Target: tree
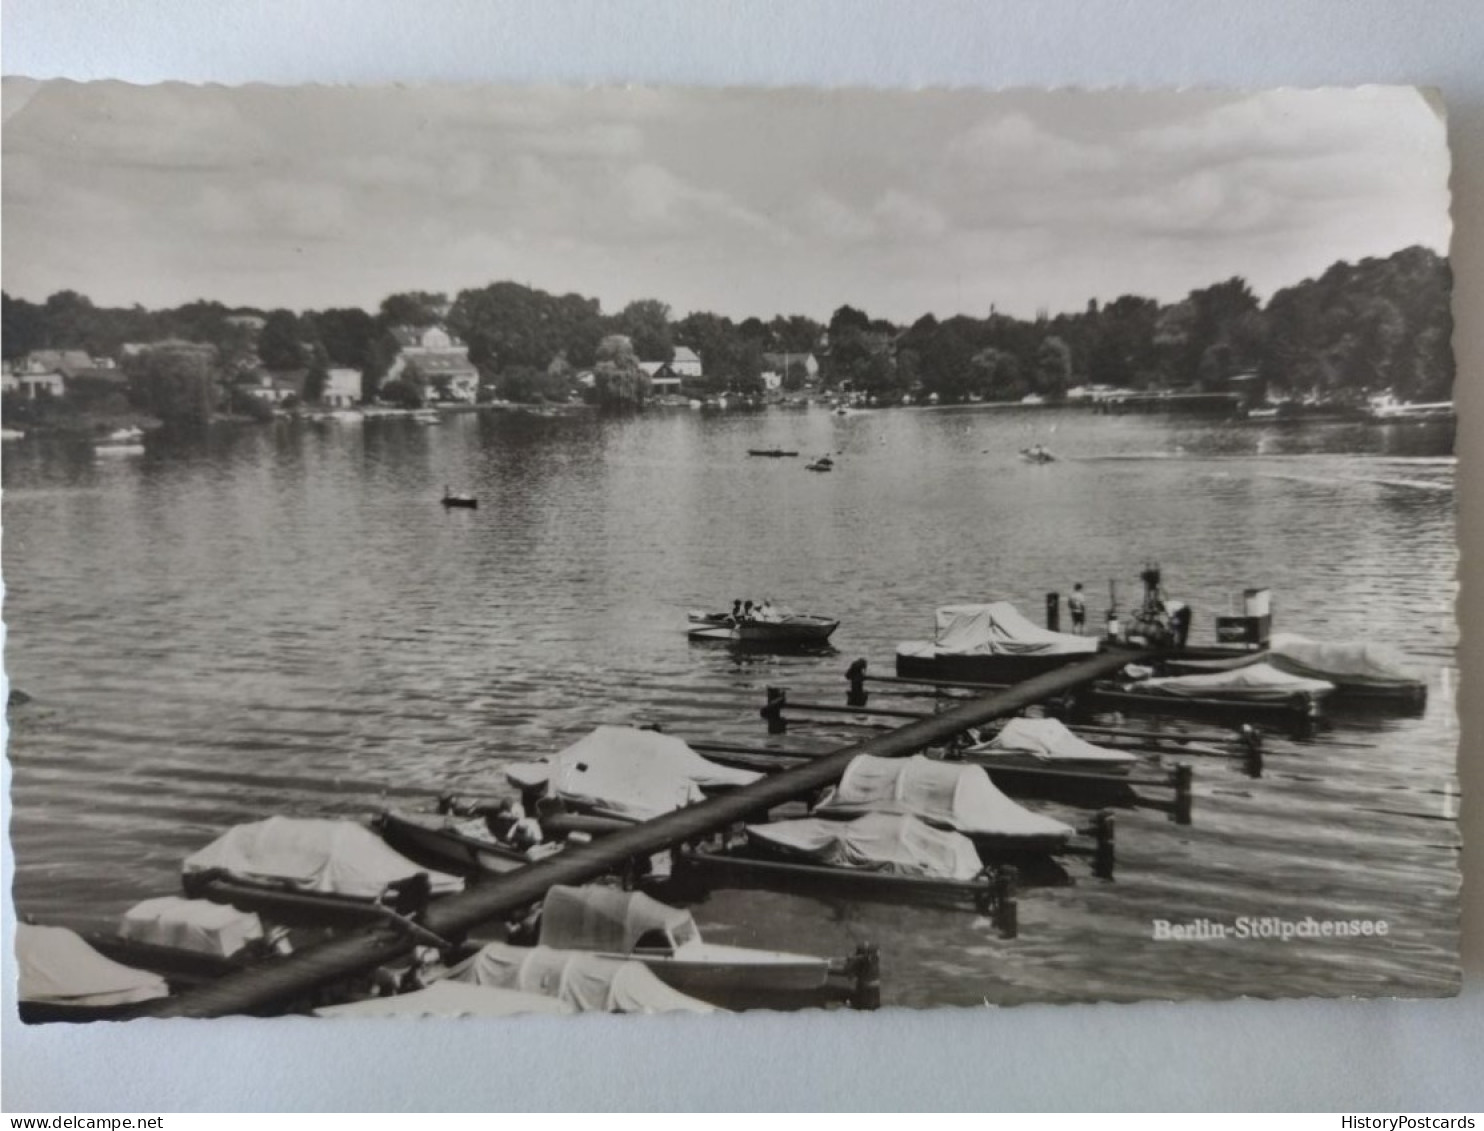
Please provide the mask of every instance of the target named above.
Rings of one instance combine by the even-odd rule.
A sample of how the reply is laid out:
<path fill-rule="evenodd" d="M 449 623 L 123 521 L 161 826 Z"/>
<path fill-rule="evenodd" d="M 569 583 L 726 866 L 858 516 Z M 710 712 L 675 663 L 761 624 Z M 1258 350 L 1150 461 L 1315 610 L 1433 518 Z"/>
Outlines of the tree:
<path fill-rule="evenodd" d="M 212 412 L 215 369 L 211 353 L 201 349 L 161 347 L 146 351 L 129 359 L 125 369 L 130 381 L 130 398 L 137 408 L 169 424 L 199 427 L 209 422 Z"/>
<path fill-rule="evenodd" d="M 596 355 L 594 392 L 599 404 L 611 408 L 641 408 L 649 392 L 649 379 L 640 366 L 631 341 L 625 335 L 609 335 L 600 341 Z"/>
<path fill-rule="evenodd" d="M 1055 400 L 1064 399 L 1071 377 L 1071 349 L 1060 337 L 1050 335 L 1043 340 L 1037 354 L 1036 381 L 1037 392 L 1048 399 Z"/>
<path fill-rule="evenodd" d="M 412 291 L 390 295 L 380 303 L 379 320 L 383 327 L 405 326 L 422 329 L 438 324 L 442 319 L 448 304 L 446 294 L 420 291 Z"/>
<path fill-rule="evenodd" d="M 674 359 L 674 350 L 670 322 L 670 307 L 657 299 L 641 299 L 627 305 L 616 319 L 616 332 L 630 338 L 636 355 L 643 360 L 653 362 L 668 362 Z"/>
<path fill-rule="evenodd" d="M 299 319 L 293 312 L 285 309 L 278 309 L 269 313 L 258 335 L 257 354 L 263 365 L 270 370 L 286 370 L 300 368 L 304 363 L 304 356 Z"/>
<path fill-rule="evenodd" d="M 380 388 L 379 395 L 382 400 L 397 407 L 412 409 L 421 409 L 425 403 L 424 389 L 415 381 L 404 378 L 399 378 L 388 382 Z"/>
<path fill-rule="evenodd" d="M 14 299 L 7 293 L 0 293 L 0 342 L 5 360 L 12 360 L 21 357 L 35 349 L 42 348 L 46 332 L 46 314 L 44 308 L 22 299 Z"/>
<path fill-rule="evenodd" d="M 329 378 L 328 356 L 324 346 L 316 343 L 312 350 L 311 359 L 305 377 L 302 398 L 304 403 L 317 404 L 322 400 Z"/>
<path fill-rule="evenodd" d="M 373 341 L 377 336 L 378 328 L 372 316 L 359 308 L 334 308 L 306 314 L 304 320 L 306 332 L 323 347 L 330 363 L 337 366 L 362 369 L 368 364 Z"/>

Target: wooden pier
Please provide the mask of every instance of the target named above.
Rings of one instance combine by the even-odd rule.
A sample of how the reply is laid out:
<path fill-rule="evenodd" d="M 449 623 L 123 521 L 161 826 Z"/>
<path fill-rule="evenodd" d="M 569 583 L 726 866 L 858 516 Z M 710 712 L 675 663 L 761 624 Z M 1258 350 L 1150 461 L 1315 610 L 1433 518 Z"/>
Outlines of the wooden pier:
<path fill-rule="evenodd" d="M 1122 652 L 1098 656 L 1052 671 L 846 747 L 697 804 L 565 849 L 561 853 L 496 877 L 479 886 L 433 902 L 415 920 L 391 921 L 331 941 L 270 967 L 247 970 L 177 996 L 144 1004 L 132 1015 L 163 1017 L 214 1017 L 235 1014 L 262 1014 L 289 1007 L 324 987 L 362 975 L 405 956 L 434 937 L 452 947 L 475 928 L 538 903 L 553 885 L 577 885 L 627 869 L 633 862 L 673 847 L 693 843 L 773 808 L 838 783 L 850 763 L 859 756 L 906 757 L 976 727 L 1105 676 L 1149 654 Z"/>

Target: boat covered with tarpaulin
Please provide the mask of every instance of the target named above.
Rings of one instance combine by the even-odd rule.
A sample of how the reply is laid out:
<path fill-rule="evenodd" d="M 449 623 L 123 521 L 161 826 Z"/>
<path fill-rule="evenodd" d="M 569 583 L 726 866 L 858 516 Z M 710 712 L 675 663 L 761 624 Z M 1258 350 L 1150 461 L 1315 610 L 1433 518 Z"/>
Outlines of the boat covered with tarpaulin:
<path fill-rule="evenodd" d="M 1184 699 L 1206 699 L 1245 703 L 1288 703 L 1320 700 L 1334 691 L 1334 685 L 1328 681 L 1289 674 L 1265 660 L 1232 669 L 1188 675 L 1151 677 L 1117 685 L 1119 689 L 1138 694 Z"/>
<path fill-rule="evenodd" d="M 645 820 L 703 801 L 707 792 L 749 784 L 762 776 L 755 772 L 719 765 L 703 758 L 680 739 L 651 730 L 603 725 L 555 756 L 507 767 L 506 778 L 523 791 L 558 800 L 576 810 L 627 821 Z"/>
<path fill-rule="evenodd" d="M 1011 683 L 1027 679 L 1096 653 L 1099 649 L 1098 638 L 1051 631 L 1032 622 L 1008 602 L 942 606 L 935 613 L 935 635 L 933 641 L 910 641 L 899 644 L 896 654 L 897 676 L 912 679 L 941 679 L 958 682 Z"/>
<path fill-rule="evenodd" d="M 1061 849 L 1076 831 L 1058 820 L 1027 810 L 999 792 L 982 767 L 937 761 L 918 755 L 902 759 L 859 755 L 850 762 L 838 785 L 829 790 L 813 811 L 815 816 L 851 818 L 871 813 L 907 814 L 940 828 L 952 830 L 970 838 L 982 857 L 986 853 L 1047 853 Z"/>
<path fill-rule="evenodd" d="M 521 947 L 503 943 L 491 943 L 449 971 L 448 981 L 513 990 L 558 999 L 580 1012 L 639 1013 L 687 1012 L 698 1013 L 716 1012 L 718 1007 L 684 994 L 666 985 L 642 963 L 583 951 L 553 949 L 547 946 Z"/>
<path fill-rule="evenodd" d="M 26 1022 L 95 1020 L 126 1015 L 132 1006 L 169 995 L 167 980 L 152 972 L 131 968 L 101 954 L 70 928 L 17 923 L 15 935 L 15 952 L 18 970 L 17 994 L 21 1019 Z"/>
<path fill-rule="evenodd" d="M 444 980 L 440 980 L 415 991 L 319 1008 L 314 1011 L 316 1016 L 327 1018 L 438 1018 L 499 1017 L 532 1014 L 560 1015 L 576 1013 L 575 1007 L 557 998 L 504 988 Z"/>
<path fill-rule="evenodd" d="M 396 852 L 368 829 L 350 820 L 276 817 L 235 827 L 184 861 L 183 879 L 187 894 L 266 914 L 280 922 L 301 925 L 340 925 L 343 918 L 363 922 L 366 910 L 388 905 L 410 910 L 426 899 L 459 891 L 464 886 L 461 878 L 424 868 Z"/>
<path fill-rule="evenodd" d="M 926 879 L 972 881 L 984 868 L 971 840 L 958 832 L 934 827 L 909 814 L 873 812 L 849 821 L 812 817 L 746 826 L 749 844 L 777 854 L 830 867 Z"/>
<path fill-rule="evenodd" d="M 962 753 L 988 765 L 1025 765 L 1052 768 L 1091 770 L 1106 773 L 1124 772 L 1139 761 L 1137 756 L 1125 750 L 1113 750 L 1090 743 L 1076 735 L 1059 720 L 1051 718 L 1013 718 L 1008 721 L 992 739 L 966 748 Z"/>
<path fill-rule="evenodd" d="M 556 949 L 588 951 L 641 962 L 670 987 L 705 1000 L 741 1004 L 757 995 L 809 992 L 823 988 L 832 968 L 828 958 L 705 942 L 690 912 L 668 905 L 642 893 L 600 886 L 569 887 L 557 885 L 549 890 L 541 908 L 539 944 Z"/>

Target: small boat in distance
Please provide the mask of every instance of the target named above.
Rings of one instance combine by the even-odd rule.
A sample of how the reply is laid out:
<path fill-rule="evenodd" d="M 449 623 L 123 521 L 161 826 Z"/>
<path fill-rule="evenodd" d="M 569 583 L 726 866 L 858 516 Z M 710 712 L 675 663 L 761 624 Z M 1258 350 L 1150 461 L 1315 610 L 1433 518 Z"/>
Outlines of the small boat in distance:
<path fill-rule="evenodd" d="M 777 448 L 771 449 L 748 449 L 748 455 L 754 457 L 778 458 L 789 457 L 797 457 L 800 453 L 795 450 L 785 450 Z"/>
<path fill-rule="evenodd" d="M 834 462 L 830 456 L 825 455 L 806 465 L 806 469 L 815 472 L 828 472 L 833 470 Z"/>
<path fill-rule="evenodd" d="M 1056 456 L 1042 445 L 1036 445 L 1020 451 L 1021 459 L 1034 464 L 1044 464 L 1056 461 Z"/>
<path fill-rule="evenodd" d="M 415 422 L 421 425 L 436 425 L 442 423 L 442 417 L 435 409 L 423 409 L 414 411 L 411 415 L 411 419 Z"/>
<path fill-rule="evenodd" d="M 114 430 L 95 442 L 95 450 L 101 454 L 123 455 L 140 454 L 145 453 L 144 431 L 137 427 L 126 427 Z"/>
<path fill-rule="evenodd" d="M 478 509 L 478 500 L 475 496 L 465 493 L 456 494 L 451 492 L 446 485 L 441 503 L 446 508 Z"/>

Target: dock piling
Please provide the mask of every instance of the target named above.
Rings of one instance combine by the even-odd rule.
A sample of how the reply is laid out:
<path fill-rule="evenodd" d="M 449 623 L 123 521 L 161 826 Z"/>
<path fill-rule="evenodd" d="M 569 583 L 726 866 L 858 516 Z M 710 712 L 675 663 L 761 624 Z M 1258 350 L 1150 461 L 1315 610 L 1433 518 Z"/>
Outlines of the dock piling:
<path fill-rule="evenodd" d="M 766 690 L 767 701 L 760 711 L 761 717 L 765 719 L 767 724 L 767 731 L 771 736 L 787 733 L 787 721 L 782 713 L 787 701 L 787 693 L 786 688 L 768 686 Z"/>
<path fill-rule="evenodd" d="M 848 706 L 859 708 L 865 708 L 868 704 L 869 697 L 865 687 L 866 673 L 868 666 L 867 659 L 859 658 L 852 663 L 847 670 L 846 677 L 849 684 L 846 700 Z"/>
<path fill-rule="evenodd" d="M 1006 865 L 995 869 L 992 882 L 993 900 L 993 923 L 1003 938 L 1010 939 L 1018 937 L 1018 903 L 1016 897 L 1016 892 L 1018 881 L 1018 870 L 1013 866 Z"/>
<path fill-rule="evenodd" d="M 1115 852 L 1115 824 L 1113 811 L 1103 809 L 1095 816 L 1094 831 L 1096 842 L 1093 871 L 1099 879 L 1112 880 L 1114 876 Z"/>
<path fill-rule="evenodd" d="M 873 943 L 863 943 L 858 946 L 852 960 L 854 983 L 849 1003 L 852 1008 L 860 1010 L 878 1010 L 881 1004 L 881 977 L 879 948 Z"/>
<path fill-rule="evenodd" d="M 1173 814 L 1175 824 L 1187 826 L 1192 823 L 1193 779 L 1193 769 L 1191 764 L 1182 762 L 1176 765 L 1173 772 L 1175 795 Z"/>

